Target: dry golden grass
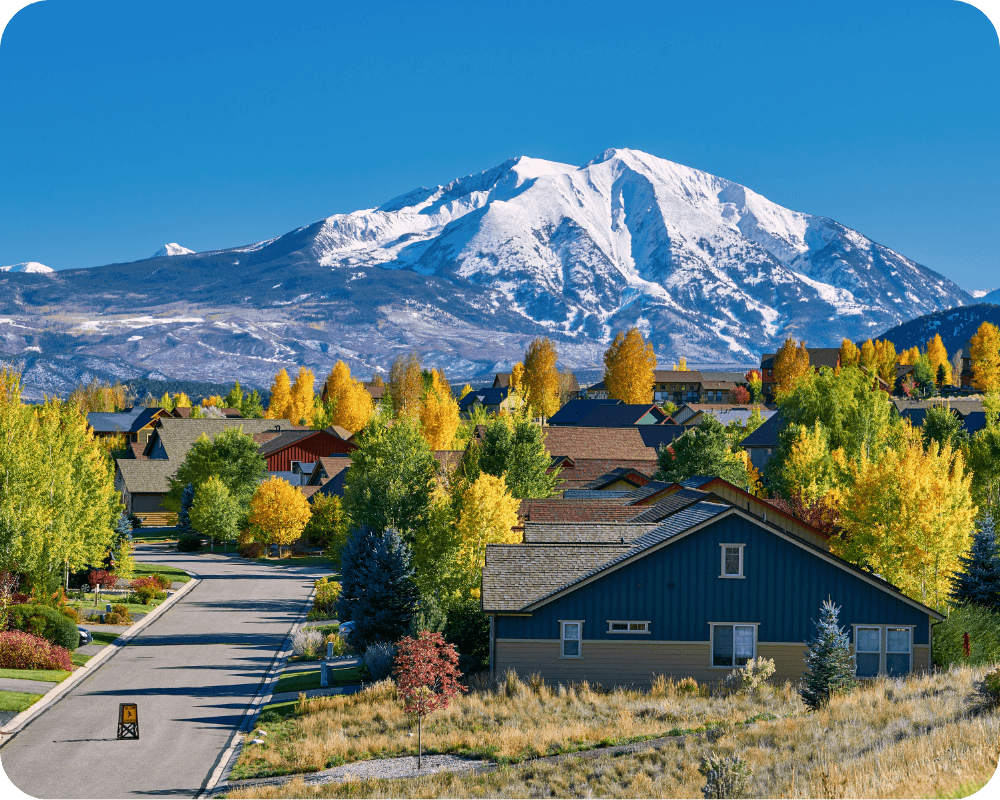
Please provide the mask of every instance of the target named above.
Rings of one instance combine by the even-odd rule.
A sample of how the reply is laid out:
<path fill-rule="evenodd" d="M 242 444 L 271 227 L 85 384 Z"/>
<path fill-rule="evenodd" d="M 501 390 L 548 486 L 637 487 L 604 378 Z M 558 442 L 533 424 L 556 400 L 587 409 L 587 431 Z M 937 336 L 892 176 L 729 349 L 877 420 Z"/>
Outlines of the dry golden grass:
<path fill-rule="evenodd" d="M 525 682 L 512 674 L 497 683 L 477 688 L 454 699 L 448 709 L 431 714 L 423 723 L 424 752 L 479 754 L 502 762 L 576 750 L 643 737 L 659 736 L 719 724 L 738 724 L 762 714 L 787 715 L 801 712 L 804 708 L 792 686 L 764 690 L 758 697 L 709 692 L 692 681 L 679 684 L 659 679 L 651 692 L 619 689 L 608 693 L 587 685 L 550 686 L 534 675 Z M 404 714 L 392 681 L 383 681 L 355 695 L 312 698 L 300 705 L 296 716 L 281 722 L 262 718 L 261 725 L 270 733 L 264 744 L 247 746 L 241 754 L 233 778 L 315 771 L 342 763 L 375 757 L 416 754 L 415 719 Z"/>
<path fill-rule="evenodd" d="M 232 792 L 230 798 L 324 797 L 701 797 L 702 778 L 697 768 L 705 754 L 740 755 L 752 769 L 751 797 L 920 797 L 963 796 L 991 780 L 1000 759 L 1000 714 L 969 716 L 963 702 L 984 670 L 961 668 L 943 674 L 919 676 L 904 680 L 879 680 L 838 699 L 819 712 L 809 714 L 796 705 L 797 714 L 743 727 L 723 727 L 702 735 L 685 737 L 634 755 L 582 758 L 576 756 L 504 767 L 490 774 L 442 774 L 404 781 L 359 781 L 306 788 L 300 779 L 284 786 Z M 617 707 L 612 716 L 624 722 L 629 702 L 636 713 L 656 702 L 685 718 L 697 719 L 695 711 L 724 711 L 724 698 L 616 694 L 599 696 Z M 580 699 L 578 689 L 575 702 L 551 695 L 543 710 L 560 712 L 563 704 L 576 708 L 583 717 L 592 699 Z M 796 704 L 780 690 L 765 698 L 773 711 Z M 529 723 L 528 736 L 534 740 L 537 730 L 549 730 L 558 723 L 541 716 L 539 725 Z M 539 707 L 542 699 L 533 691 L 530 696 L 518 698 L 523 705 Z M 502 697 L 494 696 L 501 725 L 508 719 L 500 709 L 508 707 Z M 380 701 L 372 712 L 391 728 Z M 633 712 L 630 730 L 636 730 L 645 721 Z M 387 697 L 390 691 L 382 686 L 377 691 Z M 739 717 L 738 704 L 728 709 Z M 478 701 L 486 705 L 490 699 L 482 695 Z"/>

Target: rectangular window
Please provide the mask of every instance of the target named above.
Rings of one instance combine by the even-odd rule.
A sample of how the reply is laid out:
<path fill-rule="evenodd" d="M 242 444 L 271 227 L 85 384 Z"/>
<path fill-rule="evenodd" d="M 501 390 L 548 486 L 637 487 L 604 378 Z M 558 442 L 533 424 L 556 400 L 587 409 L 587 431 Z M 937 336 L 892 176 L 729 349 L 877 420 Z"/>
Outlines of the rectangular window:
<path fill-rule="evenodd" d="M 712 666 L 719 667 L 745 666 L 747 662 L 755 657 L 755 647 L 756 627 L 752 625 L 724 624 L 712 624 Z"/>
<path fill-rule="evenodd" d="M 908 674 L 910 670 L 911 642 L 911 632 L 909 628 L 886 628 L 886 673 L 891 676 Z"/>
<path fill-rule="evenodd" d="M 631 633 L 649 633 L 649 621 L 621 621 L 609 620 L 609 633 L 616 633 L 620 634 Z"/>
<path fill-rule="evenodd" d="M 855 646 L 857 677 L 874 677 L 878 675 L 880 666 L 881 640 L 881 630 L 877 627 L 857 627 L 855 633 Z"/>
<path fill-rule="evenodd" d="M 562 622 L 562 644 L 561 655 L 564 657 L 581 657 L 581 634 L 582 622 L 578 621 Z"/>
<path fill-rule="evenodd" d="M 743 570 L 743 558 L 744 544 L 738 544 L 724 543 L 720 545 L 721 549 L 721 572 L 720 577 L 727 578 L 740 578 L 744 577 Z"/>

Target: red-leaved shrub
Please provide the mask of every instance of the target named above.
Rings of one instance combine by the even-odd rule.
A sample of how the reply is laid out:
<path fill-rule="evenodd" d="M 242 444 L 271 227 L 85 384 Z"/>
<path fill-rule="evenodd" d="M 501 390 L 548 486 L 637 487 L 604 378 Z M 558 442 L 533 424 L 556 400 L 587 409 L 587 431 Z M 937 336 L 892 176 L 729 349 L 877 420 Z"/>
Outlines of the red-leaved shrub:
<path fill-rule="evenodd" d="M 73 669 L 70 653 L 64 648 L 52 644 L 40 637 L 20 631 L 0 631 L 0 669 L 57 669 L 69 671 Z"/>
<path fill-rule="evenodd" d="M 146 576 L 132 581 L 130 587 L 132 593 L 138 600 L 142 604 L 147 605 L 154 599 L 163 599 L 165 594 L 160 587 L 160 583 L 152 576 Z"/>
<path fill-rule="evenodd" d="M 109 589 L 114 587 L 117 581 L 117 576 L 105 570 L 91 570 L 88 574 L 88 582 L 92 592 L 98 584 L 104 589 Z"/>

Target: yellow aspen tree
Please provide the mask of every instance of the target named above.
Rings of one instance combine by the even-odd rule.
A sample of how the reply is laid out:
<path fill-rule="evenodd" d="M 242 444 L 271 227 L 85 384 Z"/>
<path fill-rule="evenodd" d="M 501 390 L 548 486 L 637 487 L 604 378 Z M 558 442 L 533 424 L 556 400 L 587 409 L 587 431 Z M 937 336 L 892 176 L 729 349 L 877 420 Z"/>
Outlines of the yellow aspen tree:
<path fill-rule="evenodd" d="M 533 414 L 542 417 L 549 417 L 559 409 L 559 375 L 556 365 L 558 356 L 554 343 L 547 338 L 535 338 L 526 351 L 524 361 L 524 376 L 525 398 Z"/>
<path fill-rule="evenodd" d="M 261 541 L 283 547 L 291 544 L 300 537 L 311 516 L 311 508 L 306 497 L 297 489 L 280 477 L 273 477 L 260 484 L 251 499 L 248 520 L 249 524 Z"/>
<path fill-rule="evenodd" d="M 983 322 L 970 341 L 970 355 L 972 363 L 972 380 L 973 386 L 983 392 L 990 393 L 1000 391 L 1000 328 L 988 322 Z"/>
<path fill-rule="evenodd" d="M 193 404 L 190 398 L 183 391 L 175 395 L 173 399 L 173 405 L 174 409 L 181 408 L 191 408 Z"/>
<path fill-rule="evenodd" d="M 444 450 L 450 448 L 459 425 L 459 408 L 446 383 L 436 379 L 425 395 L 421 408 L 420 417 L 422 432 L 431 450 Z"/>
<path fill-rule="evenodd" d="M 225 402 L 221 396 L 216 395 L 214 396 L 209 396 L 202 399 L 201 404 L 202 408 L 212 407 L 225 408 Z"/>
<path fill-rule="evenodd" d="M 460 542 L 457 560 L 464 584 L 465 593 L 478 597 L 487 544 L 517 543 L 522 540 L 521 534 L 512 530 L 518 523 L 519 501 L 510 494 L 504 477 L 498 477 L 483 472 L 462 495 L 460 512 L 457 524 L 457 531 Z"/>
<path fill-rule="evenodd" d="M 373 376 L 371 383 L 372 387 L 385 387 L 385 382 L 380 372 L 376 372 Z"/>
<path fill-rule="evenodd" d="M 173 399 L 168 391 L 165 391 L 158 401 L 158 406 L 169 411 L 173 411 L 175 406 Z"/>
<path fill-rule="evenodd" d="M 294 383 L 291 388 L 290 419 L 294 424 L 310 425 L 315 411 L 315 402 L 314 388 L 315 377 L 313 372 L 305 367 L 300 367 Z"/>
<path fill-rule="evenodd" d="M 393 406 L 394 417 L 408 417 L 414 419 L 419 419 L 423 389 L 423 381 L 420 357 L 416 352 L 412 352 L 407 355 L 401 355 L 396 358 L 391 366 L 388 385 L 388 390 Z"/>
<path fill-rule="evenodd" d="M 470 384 L 466 383 L 462 388 L 458 399 L 460 400 L 464 398 L 468 394 L 473 391 L 473 390 Z"/>
<path fill-rule="evenodd" d="M 875 573 L 897 586 L 905 593 L 926 604 L 939 606 L 947 599 L 951 577 L 959 566 L 958 557 L 968 550 L 973 524 L 977 511 L 970 494 L 971 474 L 966 471 L 962 453 L 932 441 L 926 448 L 918 431 L 908 427 L 899 446 L 886 448 L 872 459 L 865 455 L 855 464 L 843 463 L 848 477 L 837 498 L 842 532 L 831 543 L 834 553 Z"/>
<path fill-rule="evenodd" d="M 920 352 L 919 347 L 915 346 L 905 350 L 899 355 L 899 364 L 904 365 L 913 365 L 920 356 Z"/>
<path fill-rule="evenodd" d="M 798 380 L 809 373 L 810 365 L 808 352 L 805 341 L 800 341 L 797 346 L 793 338 L 788 338 L 776 354 L 773 361 L 773 371 L 776 391 L 780 393 L 790 391 Z"/>
<path fill-rule="evenodd" d="M 288 374 L 284 368 L 277 373 L 271 387 L 271 398 L 265 417 L 269 419 L 288 419 L 291 411 L 291 386 Z"/>
<path fill-rule="evenodd" d="M 874 343 L 870 338 L 861 345 L 859 355 L 858 366 L 871 371 L 875 368 L 877 358 Z"/>
<path fill-rule="evenodd" d="M 827 493 L 833 484 L 833 463 L 831 459 L 829 447 L 829 434 L 818 420 L 812 429 L 799 424 L 783 468 L 783 481 L 790 496 L 798 495 L 812 503 Z"/>
<path fill-rule="evenodd" d="M 860 351 L 850 339 L 844 338 L 840 346 L 839 351 L 840 367 L 844 368 L 858 365 L 860 355 Z"/>
<path fill-rule="evenodd" d="M 688 369 L 686 357 L 680 356 L 678 363 L 678 371 L 687 371 Z M 655 363 L 654 368 L 655 370 Z"/>
<path fill-rule="evenodd" d="M 524 363 L 518 362 L 513 365 L 509 385 L 510 391 L 523 397 L 525 393 L 524 376 Z"/>
<path fill-rule="evenodd" d="M 941 367 L 945 366 L 944 383 L 950 383 L 950 378 L 951 366 L 946 349 L 941 338 L 940 334 L 937 334 L 928 341 L 926 350 L 937 384 L 942 385 Z"/>
<path fill-rule="evenodd" d="M 628 404 L 652 404 L 653 395 L 654 373 L 657 363 L 656 356 L 652 344 L 646 341 L 639 330 L 634 327 L 627 331 L 618 333 L 604 355 L 605 370 L 604 375 L 604 383 L 610 398 L 620 400 Z M 686 362 L 682 357 L 680 369 L 686 369 Z"/>
<path fill-rule="evenodd" d="M 952 368 L 951 372 L 952 378 L 951 382 L 954 387 L 961 387 L 961 376 L 963 368 L 963 350 L 959 349 L 953 355 L 951 364 Z"/>
<path fill-rule="evenodd" d="M 352 378 L 348 365 L 338 359 L 326 381 L 327 402 L 334 404 L 330 424 L 340 426 L 354 434 L 366 426 L 374 413 L 374 406 L 372 398 L 362 382 Z"/>
<path fill-rule="evenodd" d="M 890 341 L 886 340 L 879 340 L 874 343 L 875 351 L 875 362 L 873 367 L 879 377 L 891 386 L 895 383 L 896 373 L 897 355 L 894 344 Z"/>

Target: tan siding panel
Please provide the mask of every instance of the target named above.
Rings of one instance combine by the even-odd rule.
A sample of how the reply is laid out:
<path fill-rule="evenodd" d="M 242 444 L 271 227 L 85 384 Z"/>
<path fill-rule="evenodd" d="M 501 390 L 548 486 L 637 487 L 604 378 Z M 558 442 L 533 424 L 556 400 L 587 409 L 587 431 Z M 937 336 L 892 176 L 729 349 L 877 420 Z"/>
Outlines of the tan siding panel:
<path fill-rule="evenodd" d="M 494 662 L 497 675 L 502 675 L 510 669 L 525 677 L 537 672 L 550 683 L 587 681 L 609 687 L 621 685 L 648 688 L 655 675 L 661 674 L 678 679 L 690 676 L 701 682 L 721 680 L 729 671 L 709 668 L 709 642 L 674 643 L 582 641 L 582 658 L 559 658 L 560 642 L 556 640 L 496 641 Z"/>
<path fill-rule="evenodd" d="M 930 670 L 930 645 L 913 644 L 913 651 L 912 666 L 914 672 L 923 672 Z"/>
<path fill-rule="evenodd" d="M 757 642 L 757 656 L 763 658 L 774 659 L 776 670 L 771 680 L 775 682 L 782 682 L 786 680 L 795 680 L 804 676 L 805 670 L 805 653 L 808 648 L 808 643 L 794 644 L 783 643 L 779 644 L 772 644 L 765 642 Z"/>

